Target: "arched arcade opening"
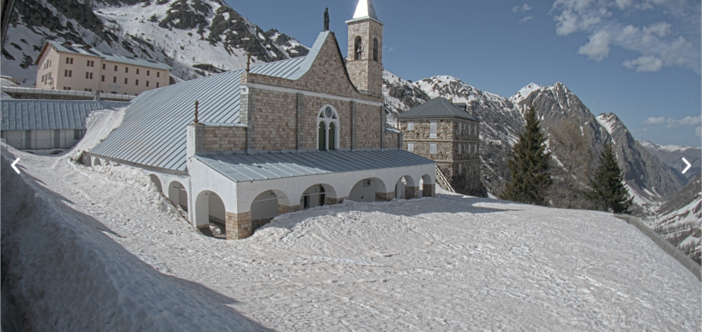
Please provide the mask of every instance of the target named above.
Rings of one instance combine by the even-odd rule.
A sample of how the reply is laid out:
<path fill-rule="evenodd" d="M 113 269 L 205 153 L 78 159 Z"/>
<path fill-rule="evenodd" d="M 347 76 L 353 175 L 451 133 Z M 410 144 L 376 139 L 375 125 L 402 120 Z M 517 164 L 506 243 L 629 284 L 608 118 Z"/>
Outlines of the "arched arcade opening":
<path fill-rule="evenodd" d="M 225 239 L 227 234 L 226 223 L 226 214 L 225 206 L 222 200 L 216 193 L 209 191 L 202 191 L 196 198 L 196 206 L 195 225 L 203 234 L 217 238 Z"/>
<path fill-rule="evenodd" d="M 179 206 L 180 206 L 182 210 L 188 212 L 188 203 L 187 192 L 184 186 L 180 182 L 174 181 L 170 183 L 168 190 L 168 197 L 170 201 Z"/>
<path fill-rule="evenodd" d="M 356 183 L 349 194 L 349 199 L 354 201 L 363 202 L 388 201 L 392 199 L 393 192 L 390 192 L 389 198 L 384 182 L 377 178 L 367 178 Z"/>

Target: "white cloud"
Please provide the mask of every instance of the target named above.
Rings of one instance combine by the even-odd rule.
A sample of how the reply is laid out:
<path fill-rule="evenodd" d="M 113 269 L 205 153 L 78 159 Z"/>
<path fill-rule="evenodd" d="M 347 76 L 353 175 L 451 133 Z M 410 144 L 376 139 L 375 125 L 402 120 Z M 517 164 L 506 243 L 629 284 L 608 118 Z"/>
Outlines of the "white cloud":
<path fill-rule="evenodd" d="M 593 59 L 598 62 L 608 56 L 610 50 L 609 46 L 610 40 L 610 34 L 605 31 L 598 31 L 589 37 L 590 41 L 585 45 L 581 46 L 578 52 L 580 54 L 587 55 L 589 59 Z"/>
<path fill-rule="evenodd" d="M 525 3 L 521 6 L 516 6 L 512 8 L 512 11 L 513 13 L 520 12 L 524 13 L 532 9 L 533 7 Z"/>
<path fill-rule="evenodd" d="M 586 32 L 590 34 L 590 41 L 579 49 L 579 54 L 587 55 L 589 59 L 600 61 L 608 55 L 610 49 L 616 47 L 639 53 L 638 58 L 622 63 L 626 67 L 640 72 L 660 70 L 665 67 L 673 66 L 688 69 L 700 75 L 702 64 L 701 50 L 702 46 L 702 39 L 699 27 L 702 6 L 699 1 L 667 0 L 555 0 L 550 12 L 556 23 L 556 33 L 560 36 L 566 36 L 578 32 Z M 653 8 L 666 19 L 646 26 L 636 25 L 625 21 L 635 22 L 646 16 L 651 16 L 647 11 Z M 605 32 L 609 33 L 608 38 L 604 40 Z"/>
<path fill-rule="evenodd" d="M 533 16 L 528 16 L 523 18 L 518 22 L 521 23 L 525 23 L 533 18 Z"/>
<path fill-rule="evenodd" d="M 700 126 L 697 127 L 695 132 L 696 136 L 701 137 L 702 137 L 702 127 Z"/>
<path fill-rule="evenodd" d="M 628 68 L 633 70 L 635 67 L 637 72 L 655 72 L 661 70 L 663 66 L 663 61 L 655 56 L 642 56 L 638 58 L 633 60 L 628 60 L 624 61 L 623 65 Z"/>
<path fill-rule="evenodd" d="M 667 128 L 671 129 L 675 129 L 686 126 L 699 126 L 702 122 L 702 116 L 690 117 L 692 116 L 688 116 L 686 117 L 678 120 L 670 118 L 667 120 L 668 126 L 667 124 Z"/>
<path fill-rule="evenodd" d="M 666 121 L 665 117 L 657 117 L 659 118 L 654 117 L 650 117 L 644 121 L 643 124 L 646 125 L 655 125 L 664 124 Z"/>

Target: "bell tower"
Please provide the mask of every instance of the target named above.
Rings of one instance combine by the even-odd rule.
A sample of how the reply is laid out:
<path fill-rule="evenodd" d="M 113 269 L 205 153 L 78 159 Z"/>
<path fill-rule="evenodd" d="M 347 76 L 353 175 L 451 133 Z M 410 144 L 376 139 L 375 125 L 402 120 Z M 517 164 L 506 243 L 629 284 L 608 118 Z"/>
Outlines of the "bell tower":
<path fill-rule="evenodd" d="M 358 89 L 377 96 L 382 96 L 382 78 L 383 66 L 382 62 L 383 28 L 384 24 L 378 18 L 371 0 L 359 0 L 356 10 L 352 19 L 347 21 L 348 29 L 348 50 L 347 67 L 351 80 Z"/>

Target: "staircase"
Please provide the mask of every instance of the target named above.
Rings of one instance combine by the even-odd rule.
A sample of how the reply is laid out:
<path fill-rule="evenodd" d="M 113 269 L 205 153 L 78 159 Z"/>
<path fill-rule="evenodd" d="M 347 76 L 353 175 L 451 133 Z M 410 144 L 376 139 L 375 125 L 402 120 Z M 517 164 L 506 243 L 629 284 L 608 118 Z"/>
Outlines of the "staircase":
<path fill-rule="evenodd" d="M 444 189 L 452 193 L 455 193 L 455 191 L 452 187 L 449 182 L 439 168 L 438 165 L 435 164 L 436 177 L 436 181 L 439 186 Z"/>

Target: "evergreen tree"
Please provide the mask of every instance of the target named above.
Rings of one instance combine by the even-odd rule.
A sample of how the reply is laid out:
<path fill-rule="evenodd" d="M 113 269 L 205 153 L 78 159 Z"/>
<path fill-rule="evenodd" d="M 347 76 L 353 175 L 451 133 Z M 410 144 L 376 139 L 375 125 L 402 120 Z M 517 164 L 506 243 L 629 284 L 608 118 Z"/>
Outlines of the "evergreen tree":
<path fill-rule="evenodd" d="M 604 151 L 600 154 L 600 164 L 590 182 L 592 189 L 587 196 L 600 209 L 614 213 L 630 213 L 631 204 L 633 197 L 628 199 L 628 191 L 623 182 L 623 171 L 618 167 L 617 158 L 610 144 L 607 144 Z"/>
<path fill-rule="evenodd" d="M 550 153 L 546 152 L 546 147 L 544 143 L 546 139 L 541 130 L 538 118 L 536 114 L 536 110 L 531 104 L 526 117 L 526 126 L 524 131 L 520 134 L 518 142 L 515 144 L 512 157 L 508 162 L 511 177 L 511 181 L 507 183 L 505 188 L 501 193 L 500 198 L 517 202 L 539 205 L 545 205 L 545 197 L 548 188 L 552 182 L 551 176 L 548 169 L 548 161 L 550 157 Z"/>

